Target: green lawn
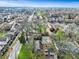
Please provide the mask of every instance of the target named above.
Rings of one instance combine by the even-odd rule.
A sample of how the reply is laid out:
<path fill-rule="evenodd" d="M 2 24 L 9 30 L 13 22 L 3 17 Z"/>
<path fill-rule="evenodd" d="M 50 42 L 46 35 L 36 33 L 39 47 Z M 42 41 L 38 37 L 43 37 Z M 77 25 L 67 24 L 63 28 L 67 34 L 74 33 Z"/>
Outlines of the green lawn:
<path fill-rule="evenodd" d="M 70 54 L 66 54 L 65 56 L 64 54 L 64 59 L 73 59 L 71 55 Z"/>
<path fill-rule="evenodd" d="M 0 59 L 5 59 L 5 57 L 4 56 L 0 56 Z"/>
<path fill-rule="evenodd" d="M 2 57 L 0 54 L 0 59 L 7 59 L 7 57 L 5 53 Z"/>
<path fill-rule="evenodd" d="M 0 32 L 0 38 L 5 36 L 6 32 Z"/>
<path fill-rule="evenodd" d="M 18 57 L 18 59 L 33 59 L 34 53 L 32 51 L 32 46 L 29 44 L 25 44 L 27 45 L 23 45 L 21 49 L 20 53 Z"/>
<path fill-rule="evenodd" d="M 74 56 L 78 59 L 79 59 L 79 53 Z"/>

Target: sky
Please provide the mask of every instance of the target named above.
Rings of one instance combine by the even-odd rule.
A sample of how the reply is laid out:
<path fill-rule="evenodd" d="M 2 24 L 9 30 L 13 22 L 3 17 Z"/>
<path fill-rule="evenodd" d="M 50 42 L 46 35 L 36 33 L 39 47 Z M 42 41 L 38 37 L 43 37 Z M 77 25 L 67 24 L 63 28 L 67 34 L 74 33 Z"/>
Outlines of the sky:
<path fill-rule="evenodd" d="M 0 7 L 79 7 L 79 0 L 0 0 Z"/>

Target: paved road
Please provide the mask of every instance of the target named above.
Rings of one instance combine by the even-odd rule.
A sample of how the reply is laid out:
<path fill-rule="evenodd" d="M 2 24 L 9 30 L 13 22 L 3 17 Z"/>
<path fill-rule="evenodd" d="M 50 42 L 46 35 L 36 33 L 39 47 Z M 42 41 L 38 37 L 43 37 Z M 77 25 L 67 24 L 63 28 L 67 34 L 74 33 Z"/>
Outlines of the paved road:
<path fill-rule="evenodd" d="M 45 59 L 54 59 L 54 56 L 46 56 Z"/>
<path fill-rule="evenodd" d="M 29 15 L 28 22 L 31 22 L 35 12 L 34 11 L 30 17 Z"/>

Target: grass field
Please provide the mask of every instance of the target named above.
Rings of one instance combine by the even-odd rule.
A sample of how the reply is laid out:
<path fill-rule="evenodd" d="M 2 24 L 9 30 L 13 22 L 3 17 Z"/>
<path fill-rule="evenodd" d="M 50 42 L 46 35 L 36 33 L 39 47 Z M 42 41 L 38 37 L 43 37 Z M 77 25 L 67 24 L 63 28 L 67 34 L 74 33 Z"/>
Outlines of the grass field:
<path fill-rule="evenodd" d="M 6 32 L 0 32 L 0 38 L 5 36 Z"/>
<path fill-rule="evenodd" d="M 32 46 L 28 44 L 24 45 L 23 45 L 19 54 L 18 59 L 33 59 L 34 53 L 32 53 Z"/>
<path fill-rule="evenodd" d="M 74 56 L 78 59 L 79 59 L 79 53 Z"/>
<path fill-rule="evenodd" d="M 73 59 L 73 58 L 70 54 L 66 54 L 65 56 L 64 54 L 64 59 Z"/>

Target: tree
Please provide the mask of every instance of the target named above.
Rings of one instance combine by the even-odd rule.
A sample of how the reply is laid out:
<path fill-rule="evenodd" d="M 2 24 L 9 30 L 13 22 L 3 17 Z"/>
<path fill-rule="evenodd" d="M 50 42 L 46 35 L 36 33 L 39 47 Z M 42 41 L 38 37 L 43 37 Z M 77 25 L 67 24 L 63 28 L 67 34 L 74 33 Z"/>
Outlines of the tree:
<path fill-rule="evenodd" d="M 59 40 L 64 39 L 65 35 L 65 34 L 62 30 L 58 30 L 56 33 L 56 38 Z"/>
<path fill-rule="evenodd" d="M 25 44 L 26 43 L 24 35 L 24 32 L 22 32 L 21 36 L 19 38 L 20 43 Z"/>
<path fill-rule="evenodd" d="M 40 25 L 38 29 L 38 32 L 42 33 L 46 32 L 46 30 L 45 26 L 41 25 Z"/>

